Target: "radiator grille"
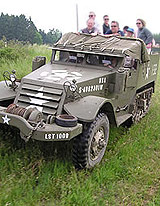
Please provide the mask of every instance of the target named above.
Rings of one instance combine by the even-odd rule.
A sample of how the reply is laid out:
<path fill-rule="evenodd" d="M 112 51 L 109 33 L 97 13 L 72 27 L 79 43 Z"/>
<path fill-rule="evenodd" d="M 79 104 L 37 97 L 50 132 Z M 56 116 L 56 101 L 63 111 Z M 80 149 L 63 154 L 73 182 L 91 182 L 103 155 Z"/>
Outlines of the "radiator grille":
<path fill-rule="evenodd" d="M 27 108 L 32 107 L 37 107 L 37 109 L 43 113 L 46 118 L 47 116 L 48 115 L 56 115 L 58 109 L 60 104 L 61 104 L 63 91 L 62 89 L 52 88 L 51 87 L 34 85 L 34 84 L 23 83 L 23 84 L 20 90 L 19 95 L 15 103 L 20 106 Z"/>

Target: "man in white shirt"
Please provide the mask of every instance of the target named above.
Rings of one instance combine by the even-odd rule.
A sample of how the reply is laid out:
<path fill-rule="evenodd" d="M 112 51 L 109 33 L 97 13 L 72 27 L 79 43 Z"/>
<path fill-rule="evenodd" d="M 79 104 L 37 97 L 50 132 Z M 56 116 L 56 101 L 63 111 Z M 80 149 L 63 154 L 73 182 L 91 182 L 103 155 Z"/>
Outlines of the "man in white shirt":
<path fill-rule="evenodd" d="M 79 31 L 81 32 L 78 33 L 85 33 L 89 34 L 96 35 L 98 34 L 98 30 L 95 26 L 95 23 L 93 19 L 88 19 L 87 22 L 87 27 Z"/>
<path fill-rule="evenodd" d="M 98 33 L 101 33 L 100 26 L 96 20 L 95 17 L 96 19 L 96 14 L 92 11 L 90 12 L 89 13 L 89 19 L 93 19 L 95 23 L 94 27 L 95 26 L 98 30 Z"/>

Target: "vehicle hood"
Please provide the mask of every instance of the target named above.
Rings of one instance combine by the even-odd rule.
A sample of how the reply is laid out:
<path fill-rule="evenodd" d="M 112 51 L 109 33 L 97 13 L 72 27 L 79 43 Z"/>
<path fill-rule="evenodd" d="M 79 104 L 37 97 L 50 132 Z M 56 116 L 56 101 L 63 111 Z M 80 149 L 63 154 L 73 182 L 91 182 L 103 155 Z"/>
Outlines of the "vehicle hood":
<path fill-rule="evenodd" d="M 23 78 L 23 81 L 27 82 L 29 82 L 27 81 L 36 83 L 37 82 L 41 82 L 41 84 L 46 85 L 44 84 L 50 85 L 48 84 L 53 85 L 53 83 L 59 85 L 63 85 L 66 81 L 70 81 L 70 82 L 74 79 L 75 79 L 77 83 L 85 82 L 100 77 L 105 76 L 114 72 L 109 70 L 109 68 L 106 68 L 106 70 L 96 69 L 96 66 L 95 68 L 81 67 L 73 65 L 66 65 L 52 64 L 48 63 L 50 64 L 45 65 L 33 72 L 29 74 Z"/>

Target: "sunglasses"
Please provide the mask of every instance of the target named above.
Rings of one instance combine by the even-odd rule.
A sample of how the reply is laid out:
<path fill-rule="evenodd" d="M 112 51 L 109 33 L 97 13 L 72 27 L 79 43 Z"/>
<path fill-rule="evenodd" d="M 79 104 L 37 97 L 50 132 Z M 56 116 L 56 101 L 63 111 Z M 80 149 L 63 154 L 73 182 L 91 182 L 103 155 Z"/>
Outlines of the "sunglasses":
<path fill-rule="evenodd" d="M 139 22 L 135 23 L 138 24 L 142 24 Z"/>
<path fill-rule="evenodd" d="M 109 18 L 105 18 L 104 20 L 109 20 Z"/>
<path fill-rule="evenodd" d="M 116 25 L 112 25 L 111 27 L 118 27 Z"/>
<path fill-rule="evenodd" d="M 89 17 L 93 17 L 95 15 L 89 15 Z"/>

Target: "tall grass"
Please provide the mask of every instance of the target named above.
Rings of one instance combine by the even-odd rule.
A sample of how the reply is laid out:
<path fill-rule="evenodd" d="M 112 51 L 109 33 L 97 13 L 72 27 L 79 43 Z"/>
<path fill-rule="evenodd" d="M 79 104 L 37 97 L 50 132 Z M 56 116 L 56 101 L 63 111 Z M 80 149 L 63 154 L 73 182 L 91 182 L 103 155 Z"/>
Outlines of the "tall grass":
<path fill-rule="evenodd" d="M 112 128 L 110 135 L 109 144 L 102 162 L 92 170 L 75 171 L 71 161 L 70 149 L 66 150 L 54 150 L 54 144 L 49 145 L 50 143 L 46 144 L 46 150 L 41 150 L 41 143 L 35 142 L 30 142 L 26 144 L 20 139 L 16 135 L 7 133 L 2 135 L 2 130 L 0 133 L 0 206 L 51 206 L 55 205 L 60 206 L 81 206 L 128 205 L 138 206 L 142 205 L 155 206 L 160 206 L 160 109 L 160 71 L 159 73 L 155 94 L 153 95 L 152 104 L 149 112 L 142 121 L 128 129 L 122 127 L 118 128 Z M 44 50 L 48 55 L 48 50 L 38 46 L 27 48 L 28 53 L 25 60 L 19 60 L 15 63 L 4 63 L 2 67 L 3 69 L 5 64 L 11 67 L 13 66 L 17 67 L 17 75 L 21 71 L 20 76 L 30 71 L 31 66 L 29 62 L 35 55 L 45 55 Z M 20 67 L 18 66 L 20 62 L 22 63 Z"/>
<path fill-rule="evenodd" d="M 27 74 L 31 72 L 32 68 L 32 61 L 35 56 L 45 56 L 47 57 L 47 61 L 50 61 L 51 55 L 51 49 L 46 45 L 41 45 L 41 46 L 34 44 L 36 45 L 25 44 L 27 45 L 17 44 L 13 42 L 10 42 L 8 46 L 6 47 L 0 48 L 0 81 L 3 80 L 3 75 L 2 77 L 3 72 L 7 70 L 11 72 L 13 69 L 16 70 L 17 77 L 20 79 L 21 78 Z"/>

